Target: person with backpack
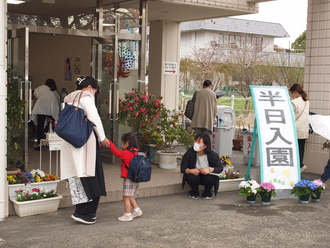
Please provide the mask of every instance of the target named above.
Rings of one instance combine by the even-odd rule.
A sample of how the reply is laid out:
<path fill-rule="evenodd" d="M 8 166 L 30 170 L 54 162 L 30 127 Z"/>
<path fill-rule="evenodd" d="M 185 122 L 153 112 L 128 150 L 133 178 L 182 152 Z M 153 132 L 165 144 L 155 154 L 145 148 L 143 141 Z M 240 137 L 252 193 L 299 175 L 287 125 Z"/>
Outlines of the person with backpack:
<path fill-rule="evenodd" d="M 133 133 L 127 133 L 122 136 L 122 150 L 118 150 L 113 143 L 109 139 L 109 148 L 112 153 L 117 157 L 121 159 L 121 176 L 123 179 L 123 196 L 125 211 L 124 215 L 118 218 L 119 221 L 132 221 L 136 217 L 142 216 L 142 211 L 138 206 L 134 198 L 133 199 L 134 194 L 138 194 L 139 183 L 131 181 L 128 177 L 129 167 L 133 158 L 137 156 L 138 146 L 138 141 Z M 133 209 L 133 213 L 131 213 L 131 205 Z"/>

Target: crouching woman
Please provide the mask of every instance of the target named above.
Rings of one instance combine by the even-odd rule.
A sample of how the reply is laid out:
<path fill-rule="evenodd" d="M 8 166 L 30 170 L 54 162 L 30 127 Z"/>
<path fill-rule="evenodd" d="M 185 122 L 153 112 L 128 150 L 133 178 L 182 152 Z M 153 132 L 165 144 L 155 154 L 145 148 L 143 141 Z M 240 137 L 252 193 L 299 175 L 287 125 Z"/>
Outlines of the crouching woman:
<path fill-rule="evenodd" d="M 219 187 L 219 177 L 208 173 L 221 173 L 223 169 L 221 161 L 218 154 L 211 150 L 211 142 L 210 138 L 208 134 L 199 134 L 195 137 L 194 146 L 188 149 L 184 156 L 182 160 L 181 167 L 181 171 L 183 174 L 182 189 L 187 181 L 191 189 L 189 192 L 189 198 L 197 199 L 199 195 L 199 185 L 206 186 L 202 195 L 203 199 L 212 199 L 212 193 L 211 191 L 212 187 L 215 187 L 215 196 Z"/>

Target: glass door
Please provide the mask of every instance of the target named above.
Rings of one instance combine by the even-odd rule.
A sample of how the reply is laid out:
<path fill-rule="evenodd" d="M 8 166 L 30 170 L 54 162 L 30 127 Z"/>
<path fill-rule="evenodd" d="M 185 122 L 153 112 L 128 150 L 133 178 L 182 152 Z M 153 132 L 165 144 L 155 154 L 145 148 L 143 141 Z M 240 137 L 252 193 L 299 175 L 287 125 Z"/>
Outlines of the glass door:
<path fill-rule="evenodd" d="M 121 137 L 124 133 L 132 131 L 131 127 L 118 124 L 119 98 L 123 99 L 125 96 L 124 94 L 129 92 L 138 87 L 138 73 L 139 45 L 139 41 L 126 39 L 118 39 L 117 35 L 112 36 L 101 40 L 94 40 L 93 55 L 94 53 L 93 64 L 93 76 L 97 79 L 100 89 L 100 93 L 97 99 L 97 107 L 105 130 L 106 136 L 109 139 L 115 144 L 117 148 L 121 148 Z M 115 157 L 110 153 L 109 149 L 101 149 L 101 155 L 109 157 L 110 163 L 115 164 Z"/>
<path fill-rule="evenodd" d="M 14 76 L 12 80 L 14 80 L 13 82 L 17 84 L 19 91 L 18 97 L 26 102 L 24 111 L 23 116 L 24 121 L 23 124 L 23 128 L 20 130 L 14 130 L 8 133 L 8 140 L 12 140 L 17 143 L 22 151 L 22 156 L 25 161 L 24 171 L 28 171 L 28 128 L 29 121 L 31 113 L 32 95 L 32 86 L 29 80 L 29 28 L 24 28 L 20 29 L 14 30 L 9 31 L 8 36 L 8 62 L 9 66 L 13 66 Z"/>

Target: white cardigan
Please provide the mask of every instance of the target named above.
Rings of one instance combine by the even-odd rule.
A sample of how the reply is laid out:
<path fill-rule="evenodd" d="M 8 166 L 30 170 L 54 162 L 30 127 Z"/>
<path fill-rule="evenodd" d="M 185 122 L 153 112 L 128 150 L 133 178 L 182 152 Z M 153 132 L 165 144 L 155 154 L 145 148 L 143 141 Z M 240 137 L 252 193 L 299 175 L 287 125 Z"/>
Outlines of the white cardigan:
<path fill-rule="evenodd" d="M 61 180 L 73 177 L 82 177 L 95 176 L 96 147 L 96 140 L 93 132 L 85 145 L 80 148 L 76 148 L 67 142 L 63 140 L 61 144 Z M 79 107 L 83 109 L 87 117 L 90 121 L 94 123 L 94 130 L 96 133 L 98 140 L 97 144 L 105 139 L 105 135 L 102 123 L 96 107 L 94 101 L 94 97 L 88 91 L 84 91 L 80 101 Z M 72 104 L 74 98 L 80 91 L 74 91 L 65 98 L 64 101 L 65 103 Z M 74 105 L 77 106 L 77 99 Z"/>
<path fill-rule="evenodd" d="M 295 122 L 296 126 L 297 136 L 298 139 L 307 139 L 309 134 L 309 123 L 308 118 L 310 105 L 309 101 L 304 101 L 301 96 L 292 100 L 292 104 L 294 105 Z"/>
<path fill-rule="evenodd" d="M 37 115 L 45 115 L 52 116 L 56 122 L 59 116 L 59 110 L 60 98 L 59 94 L 55 91 L 51 91 L 49 87 L 46 85 L 41 85 L 34 90 L 34 95 L 37 99 L 33 108 L 31 120 L 33 121 L 36 126 L 37 124 Z"/>

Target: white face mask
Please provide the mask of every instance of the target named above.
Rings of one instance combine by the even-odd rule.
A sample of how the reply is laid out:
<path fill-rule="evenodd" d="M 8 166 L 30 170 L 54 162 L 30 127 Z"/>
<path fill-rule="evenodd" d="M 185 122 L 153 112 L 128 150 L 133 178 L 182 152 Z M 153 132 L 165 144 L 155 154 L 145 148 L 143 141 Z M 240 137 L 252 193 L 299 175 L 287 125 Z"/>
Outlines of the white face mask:
<path fill-rule="evenodd" d="M 199 144 L 195 143 L 194 142 L 194 146 L 193 149 L 197 152 L 198 152 L 204 149 L 201 149 Z"/>

